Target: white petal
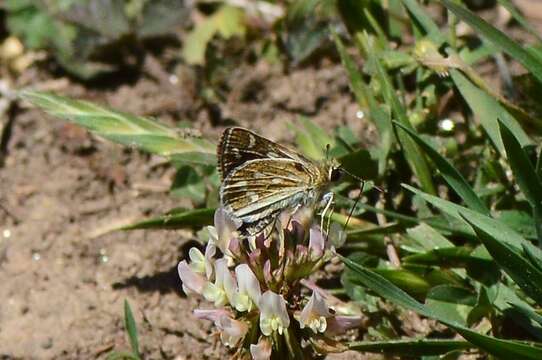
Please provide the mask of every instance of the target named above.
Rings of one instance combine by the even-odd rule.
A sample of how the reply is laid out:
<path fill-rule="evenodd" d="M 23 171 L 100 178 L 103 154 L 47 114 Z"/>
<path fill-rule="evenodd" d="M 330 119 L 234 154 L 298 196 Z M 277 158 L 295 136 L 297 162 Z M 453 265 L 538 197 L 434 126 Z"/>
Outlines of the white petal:
<path fill-rule="evenodd" d="M 269 360 L 271 357 L 272 347 L 270 341 L 268 340 L 264 337 L 262 337 L 258 343 L 259 344 L 251 344 L 250 347 L 250 352 L 253 360 Z"/>
<path fill-rule="evenodd" d="M 183 289 L 187 294 L 194 292 L 195 293 L 202 294 L 204 290 L 206 283 L 205 279 L 200 275 L 193 271 L 185 260 L 182 260 L 178 265 L 178 273 L 180 278 L 181 278 Z"/>
<path fill-rule="evenodd" d="M 258 280 L 252 271 L 248 264 L 241 264 L 236 267 L 235 271 L 238 283 L 240 293 L 245 293 L 249 296 L 253 303 L 257 306 L 260 300 L 261 295 L 261 291 L 260 284 Z"/>

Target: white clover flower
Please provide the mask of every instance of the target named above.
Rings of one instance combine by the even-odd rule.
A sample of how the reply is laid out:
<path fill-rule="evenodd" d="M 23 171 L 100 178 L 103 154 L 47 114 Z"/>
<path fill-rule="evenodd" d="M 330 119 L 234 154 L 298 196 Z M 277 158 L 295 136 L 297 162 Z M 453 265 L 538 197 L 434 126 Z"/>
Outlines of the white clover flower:
<path fill-rule="evenodd" d="M 247 311 L 251 311 L 254 305 L 258 306 L 261 295 L 261 290 L 259 282 L 249 266 L 246 264 L 240 264 L 235 269 L 236 276 L 238 284 L 238 291 L 235 295 L 232 304 L 239 312 Z"/>
<path fill-rule="evenodd" d="M 253 360 L 269 360 L 271 357 L 272 349 L 271 342 L 267 339 L 268 338 L 262 337 L 257 344 L 251 344 L 250 347 L 250 352 Z"/>
<path fill-rule="evenodd" d="M 178 265 L 178 274 L 182 281 L 182 285 L 183 291 L 187 294 L 194 293 L 201 294 L 203 293 L 207 283 L 203 277 L 199 274 L 193 271 L 192 269 L 184 259 Z"/>
<path fill-rule="evenodd" d="M 260 327 L 261 331 L 265 336 L 269 336 L 275 331 L 282 335 L 285 329 L 289 328 L 290 320 L 286 307 L 286 303 L 283 297 L 269 290 L 261 296 L 259 305 L 260 311 Z"/>
<path fill-rule="evenodd" d="M 313 293 L 310 299 L 303 309 L 300 315 L 298 320 L 302 329 L 307 326 L 313 330 L 316 333 L 320 332 L 321 333 L 325 332 L 327 325 L 327 318 L 331 316 L 329 309 L 322 296 L 315 291 Z"/>
<path fill-rule="evenodd" d="M 235 292 L 235 283 L 227 266 L 227 259 L 220 259 L 215 262 L 215 282 L 207 284 L 203 291 L 203 295 L 207 301 L 214 302 L 215 306 L 222 306 L 232 299 Z"/>
<path fill-rule="evenodd" d="M 213 264 L 214 260 L 213 258 L 216 252 L 216 247 L 212 242 L 208 242 L 207 247 L 206 245 L 205 255 L 201 253 L 201 251 L 195 247 L 192 247 L 189 251 L 189 257 L 191 261 L 190 266 L 194 272 L 204 274 L 206 275 L 207 279 L 211 278 L 213 271 Z"/>

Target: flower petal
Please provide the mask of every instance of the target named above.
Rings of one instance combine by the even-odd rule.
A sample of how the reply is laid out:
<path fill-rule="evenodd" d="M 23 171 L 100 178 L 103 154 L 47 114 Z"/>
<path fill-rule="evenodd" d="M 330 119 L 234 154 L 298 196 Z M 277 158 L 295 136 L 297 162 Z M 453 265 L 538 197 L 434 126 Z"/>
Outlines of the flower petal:
<path fill-rule="evenodd" d="M 263 337 L 262 337 L 257 344 L 251 344 L 250 347 L 250 352 L 253 360 L 269 360 L 271 357 L 272 348 L 271 343 L 267 338 Z"/>
<path fill-rule="evenodd" d="M 244 322 L 230 318 L 230 317 L 226 315 L 220 317 L 216 325 L 219 329 L 221 333 L 221 340 L 226 346 L 233 347 L 245 336 L 248 331 L 248 325 Z"/>
<path fill-rule="evenodd" d="M 314 290 L 312 295 L 308 302 L 303 309 L 299 317 L 300 328 L 304 328 L 306 326 L 310 327 L 315 333 L 322 332 L 326 331 L 327 323 L 326 319 L 331 316 L 329 309 L 325 301 L 319 293 Z"/>
<path fill-rule="evenodd" d="M 312 259 L 317 260 L 323 255 L 325 247 L 325 240 L 321 230 L 319 228 L 312 226 L 309 231 L 309 246 L 311 257 Z"/>
<path fill-rule="evenodd" d="M 182 260 L 178 265 L 178 273 L 180 278 L 181 278 L 183 290 L 187 295 L 193 293 L 202 294 L 204 290 L 206 283 L 205 279 L 200 275 L 194 272 L 185 260 Z"/>
<path fill-rule="evenodd" d="M 282 335 L 283 330 L 289 327 L 290 323 L 290 319 L 287 310 L 285 301 L 283 297 L 269 290 L 261 296 L 259 305 L 260 311 L 260 329 L 264 335 L 269 336 L 273 331 L 277 331 Z"/>
<path fill-rule="evenodd" d="M 254 305 L 258 306 L 260 299 L 261 295 L 261 291 L 260 284 L 258 280 L 252 271 L 250 267 L 246 264 L 241 264 L 236 267 L 235 271 L 238 283 L 239 290 L 239 294 L 246 294 Z M 250 311 L 250 307 L 246 310 Z"/>

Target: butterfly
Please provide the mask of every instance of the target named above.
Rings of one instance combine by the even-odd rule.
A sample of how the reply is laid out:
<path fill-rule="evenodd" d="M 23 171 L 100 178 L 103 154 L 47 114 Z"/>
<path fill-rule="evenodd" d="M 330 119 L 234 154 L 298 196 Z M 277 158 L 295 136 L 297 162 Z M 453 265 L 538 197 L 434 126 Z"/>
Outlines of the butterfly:
<path fill-rule="evenodd" d="M 337 181 L 341 176 L 340 164 L 334 159 L 316 161 L 309 159 L 297 152 L 240 127 L 230 127 L 223 132 L 217 148 L 218 168 L 221 177 L 220 198 L 221 206 L 240 226 L 238 230 L 242 236 L 256 236 L 273 224 L 279 215 L 285 210 L 289 210 L 293 213 L 303 206 L 313 206 L 319 201 L 326 202 L 321 221 L 332 205 L 333 193 L 327 192 L 333 182 Z"/>

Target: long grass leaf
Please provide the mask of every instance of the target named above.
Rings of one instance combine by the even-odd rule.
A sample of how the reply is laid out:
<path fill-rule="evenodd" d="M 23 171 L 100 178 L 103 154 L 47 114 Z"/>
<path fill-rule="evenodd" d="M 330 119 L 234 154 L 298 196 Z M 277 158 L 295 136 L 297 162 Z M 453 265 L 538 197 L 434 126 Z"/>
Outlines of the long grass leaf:
<path fill-rule="evenodd" d="M 511 247 L 503 237 L 504 235 L 499 229 L 495 227 L 495 223 L 491 218 L 474 217 L 470 214 L 461 212 L 462 217 L 474 228 L 479 238 L 494 259 L 519 286 L 523 291 L 539 304 L 542 304 L 542 272 L 531 263 L 528 259 L 523 256 L 518 249 Z"/>
<path fill-rule="evenodd" d="M 469 342 L 483 350 L 500 358 L 517 358 L 535 360 L 542 358 L 542 348 L 529 344 L 509 340 L 505 340 L 481 334 L 459 324 L 453 320 L 434 312 L 429 308 L 417 301 L 405 292 L 387 280 L 370 269 L 341 256 L 341 258 L 345 265 L 354 272 L 362 283 L 380 296 L 398 305 L 418 313 L 424 316 L 435 319 L 455 330 Z"/>
<path fill-rule="evenodd" d="M 463 6 L 459 5 L 453 1 L 449 0 L 440 0 L 443 4 L 459 18 L 474 28 L 475 31 L 492 43 L 502 51 L 505 52 L 524 66 L 535 77 L 542 83 L 542 61 L 528 51 L 523 48 L 516 42 L 510 38 L 504 33 L 482 19 Z"/>
<path fill-rule="evenodd" d="M 347 345 L 350 350 L 354 350 L 362 352 L 367 352 L 391 355 L 425 356 L 432 355 L 438 355 L 447 353 L 451 351 L 464 350 L 472 347 L 472 345 L 466 341 L 462 341 L 443 339 L 420 339 L 404 340 L 369 341 L 352 342 Z"/>
<path fill-rule="evenodd" d="M 488 135 L 495 146 L 501 153 L 504 153 L 504 148 L 501 136 L 498 129 L 498 119 L 506 123 L 507 127 L 513 132 L 522 145 L 526 145 L 532 143 L 528 136 L 517 122 L 496 99 L 477 87 L 471 82 L 459 71 L 451 69 L 450 74 L 452 79 L 471 109 L 473 113 L 477 115 L 483 128 Z"/>
<path fill-rule="evenodd" d="M 417 134 L 412 130 L 397 122 L 393 122 L 410 136 L 423 150 L 429 158 L 433 161 L 443 177 L 450 186 L 463 200 L 468 207 L 483 214 L 489 214 L 489 211 L 485 205 L 476 194 L 472 188 L 465 179 L 453 165 Z"/>
<path fill-rule="evenodd" d="M 535 171 L 534 167 L 518 140 L 506 125 L 499 121 L 499 126 L 500 132 L 511 168 L 515 178 L 521 190 L 531 205 L 533 209 L 536 230 L 539 243 L 542 244 L 542 233 L 541 229 L 542 219 L 542 183 L 538 175 Z"/>
<path fill-rule="evenodd" d="M 436 193 L 431 174 L 427 161 L 414 141 L 406 134 L 399 133 L 398 136 L 399 141 L 404 151 L 404 155 L 412 171 L 418 179 L 422 188 L 427 192 L 432 194 Z M 369 60 L 376 67 L 376 75 L 382 87 L 382 92 L 386 102 L 392 109 L 397 121 L 409 128 L 413 128 L 407 116 L 405 108 L 400 102 L 389 76 L 382 65 L 378 56 L 368 51 Z M 360 37 L 360 39 L 366 46 L 366 41 Z"/>
<path fill-rule="evenodd" d="M 19 93 L 20 97 L 41 108 L 52 115 L 75 123 L 88 129 L 97 135 L 127 146 L 139 148 L 146 151 L 172 159 L 188 155 L 185 159 L 204 164 L 216 164 L 215 147 L 212 143 L 201 139 L 181 137 L 175 130 L 148 118 L 136 116 L 102 107 L 87 101 L 77 100 L 45 92 L 26 90 Z"/>

